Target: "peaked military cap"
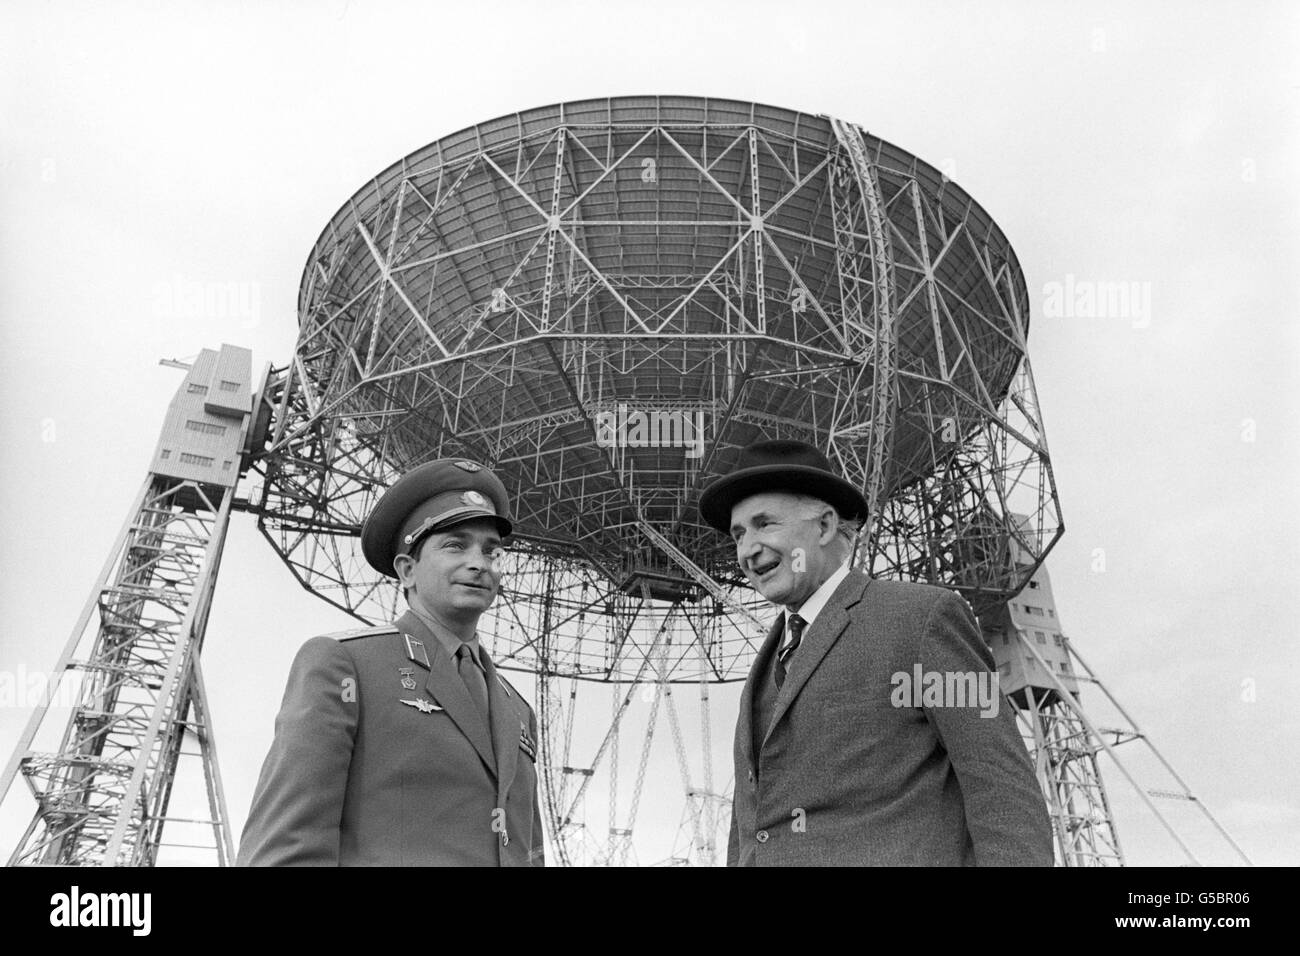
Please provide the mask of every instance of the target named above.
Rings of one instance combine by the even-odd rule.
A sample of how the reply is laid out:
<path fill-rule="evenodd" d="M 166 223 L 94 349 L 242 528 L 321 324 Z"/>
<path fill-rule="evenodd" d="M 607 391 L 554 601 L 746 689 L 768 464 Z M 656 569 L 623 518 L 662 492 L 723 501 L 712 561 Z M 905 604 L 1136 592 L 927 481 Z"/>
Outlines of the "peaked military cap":
<path fill-rule="evenodd" d="M 429 534 L 475 518 L 493 518 L 502 537 L 512 533 L 506 488 L 493 473 L 478 463 L 464 459 L 440 459 L 420 465 L 403 475 L 381 496 L 363 526 L 361 536 L 363 556 L 373 568 L 390 577 L 396 577 L 394 561 L 397 555 L 413 553 L 421 540 Z"/>

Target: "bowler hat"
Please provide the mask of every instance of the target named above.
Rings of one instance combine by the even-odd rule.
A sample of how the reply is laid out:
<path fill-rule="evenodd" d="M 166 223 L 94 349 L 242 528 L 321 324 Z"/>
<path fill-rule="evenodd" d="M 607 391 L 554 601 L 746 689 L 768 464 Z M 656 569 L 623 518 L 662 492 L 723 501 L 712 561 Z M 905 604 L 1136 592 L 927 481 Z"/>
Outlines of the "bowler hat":
<path fill-rule="evenodd" d="M 729 533 L 732 507 L 742 499 L 762 492 L 783 491 L 808 495 L 831 504 L 841 517 L 866 521 L 868 507 L 865 497 L 859 489 L 835 473 L 827 457 L 811 444 L 793 440 L 775 440 L 756 443 L 742 450 L 735 468 L 728 474 L 717 479 L 705 488 L 699 500 L 699 510 L 705 522 L 718 531 Z"/>
<path fill-rule="evenodd" d="M 478 463 L 464 459 L 440 459 L 423 464 L 406 473 L 384 492 L 363 525 L 361 539 L 363 555 L 372 568 L 390 577 L 395 577 L 394 560 L 397 555 L 414 553 L 420 541 L 429 534 L 475 518 L 493 518 L 502 537 L 513 531 L 508 515 L 508 498 L 503 484 L 493 473 Z"/>

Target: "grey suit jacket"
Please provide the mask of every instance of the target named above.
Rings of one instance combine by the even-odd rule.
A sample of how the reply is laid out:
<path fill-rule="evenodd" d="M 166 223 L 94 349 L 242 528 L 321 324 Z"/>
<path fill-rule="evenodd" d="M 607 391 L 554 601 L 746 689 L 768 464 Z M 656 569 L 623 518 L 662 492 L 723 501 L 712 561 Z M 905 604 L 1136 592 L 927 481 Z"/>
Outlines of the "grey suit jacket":
<path fill-rule="evenodd" d="M 736 775 L 728 865 L 1053 865 L 1052 838 L 1046 806 L 1009 704 L 1001 697 L 996 717 L 981 717 L 979 707 L 893 706 L 894 674 L 924 672 L 988 672 L 993 660 L 967 603 L 954 592 L 934 586 L 875 580 L 855 570 L 846 577 L 804 635 L 755 754 L 752 721 L 756 679 L 770 679 L 769 663 L 781 636 L 783 617 L 779 617 L 757 655 L 742 696 L 734 748 Z"/>
<path fill-rule="evenodd" d="M 501 678 L 485 652 L 491 726 L 476 708 L 445 648 L 413 613 L 407 612 L 394 626 L 308 640 L 293 662 L 270 750 L 261 773 L 241 841 L 237 865 L 543 865 L 543 838 L 534 766 L 538 726 L 531 707 Z"/>

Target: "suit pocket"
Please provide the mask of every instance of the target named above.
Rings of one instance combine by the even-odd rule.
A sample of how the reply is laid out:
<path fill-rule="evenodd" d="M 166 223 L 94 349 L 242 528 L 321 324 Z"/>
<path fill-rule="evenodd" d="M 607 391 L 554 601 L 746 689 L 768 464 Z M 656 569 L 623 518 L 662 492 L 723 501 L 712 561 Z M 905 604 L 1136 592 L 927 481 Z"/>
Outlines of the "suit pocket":
<path fill-rule="evenodd" d="M 869 695 L 862 691 L 853 689 L 839 689 L 833 692 L 824 694 L 817 698 L 822 707 L 826 709 L 841 709 L 865 706 L 869 703 Z"/>

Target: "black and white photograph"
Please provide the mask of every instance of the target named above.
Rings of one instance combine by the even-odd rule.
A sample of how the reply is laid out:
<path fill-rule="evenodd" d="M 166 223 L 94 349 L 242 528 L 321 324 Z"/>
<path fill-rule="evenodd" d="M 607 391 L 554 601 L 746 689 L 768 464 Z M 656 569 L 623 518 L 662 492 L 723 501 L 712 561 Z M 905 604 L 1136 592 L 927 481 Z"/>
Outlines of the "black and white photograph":
<path fill-rule="evenodd" d="M 0 673 L 0 858 L 12 868 L 522 867 L 1261 868 L 1300 865 L 1300 665 L 1287 603 L 1300 583 L 1300 185 L 1300 8 L 1293 3 L 777 2 L 60 2 L 7 4 L 0 13 L 0 354 L 4 357 Z M 1250 908 L 1223 879 L 1206 901 L 1156 879 L 1126 907 L 1098 905 L 1097 919 L 1176 919 L 1175 927 L 1249 927 Z M 49 926 L 145 925 L 58 881 Z"/>

